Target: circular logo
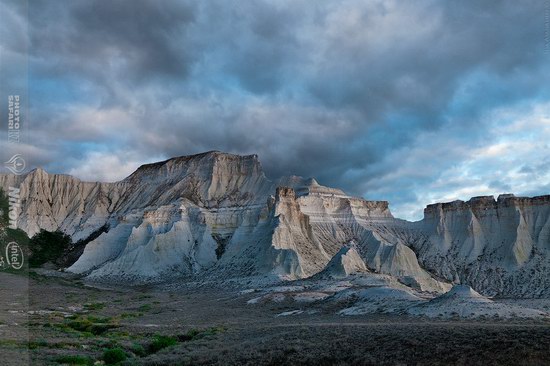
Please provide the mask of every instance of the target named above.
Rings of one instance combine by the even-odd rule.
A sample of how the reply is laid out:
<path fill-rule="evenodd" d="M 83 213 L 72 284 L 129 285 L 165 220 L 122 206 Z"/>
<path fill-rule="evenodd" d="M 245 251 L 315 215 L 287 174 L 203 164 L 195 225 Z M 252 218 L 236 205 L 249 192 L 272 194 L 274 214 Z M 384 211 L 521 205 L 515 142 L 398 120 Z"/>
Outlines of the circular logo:
<path fill-rule="evenodd" d="M 13 268 L 17 270 L 23 268 L 24 258 L 23 252 L 20 246 L 15 242 L 10 242 L 6 247 L 5 251 L 6 259 L 7 264 Z"/>

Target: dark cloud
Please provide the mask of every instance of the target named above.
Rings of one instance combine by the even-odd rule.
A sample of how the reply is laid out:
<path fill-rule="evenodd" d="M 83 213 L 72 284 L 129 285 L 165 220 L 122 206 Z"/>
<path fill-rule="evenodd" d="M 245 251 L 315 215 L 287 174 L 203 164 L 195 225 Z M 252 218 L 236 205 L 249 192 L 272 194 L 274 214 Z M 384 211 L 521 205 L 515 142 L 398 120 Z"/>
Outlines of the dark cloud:
<path fill-rule="evenodd" d="M 74 1 L 68 2 L 34 1 L 29 4 L 29 69 L 33 141 L 38 151 L 49 151 L 36 162 L 56 171 L 78 174 L 99 174 L 92 158 L 111 168 L 118 162 L 104 157 L 118 155 L 127 169 L 146 161 L 214 149 L 237 153 L 258 153 L 269 175 L 297 174 L 318 177 L 320 182 L 373 198 L 387 198 L 407 215 L 412 203 L 422 206 L 431 199 L 469 193 L 467 186 L 514 190 L 519 183 L 471 152 L 505 141 L 509 136 L 495 134 L 495 125 L 512 123 L 504 118 L 500 123 L 493 115 L 502 108 L 529 105 L 531 109 L 549 98 L 550 64 L 543 45 L 543 5 L 536 1 L 416 2 L 378 1 L 313 2 L 308 0 L 268 2 L 183 1 Z M 11 16 L 5 24 L 20 25 L 26 11 L 15 2 L 5 5 Z M 23 53 L 20 42 L 1 42 L 2 48 L 14 54 Z M 545 174 L 539 174 L 540 188 L 547 184 Z M 456 170 L 459 166 L 467 170 L 462 177 Z M 531 166 L 524 162 L 524 176 Z M 438 194 L 429 196 L 426 186 Z M 522 131 L 509 132 L 523 138 Z M 530 186 L 522 190 L 538 190 Z"/>

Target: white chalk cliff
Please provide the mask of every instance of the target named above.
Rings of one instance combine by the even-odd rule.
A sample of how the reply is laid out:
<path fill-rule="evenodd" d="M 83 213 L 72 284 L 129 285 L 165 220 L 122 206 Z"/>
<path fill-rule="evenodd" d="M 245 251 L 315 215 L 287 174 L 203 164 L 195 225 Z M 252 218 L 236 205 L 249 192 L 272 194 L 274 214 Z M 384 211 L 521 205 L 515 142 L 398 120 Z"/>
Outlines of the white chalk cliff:
<path fill-rule="evenodd" d="M 217 152 L 209 152 L 142 166 L 124 180 L 114 183 L 89 183 L 67 175 L 49 174 L 39 169 L 22 176 L 0 174 L 0 186 L 5 190 L 10 186 L 20 186 L 22 202 L 19 226 L 31 236 L 42 229 L 64 231 L 76 241 L 94 235 L 79 258 L 68 270 L 99 280 L 154 281 L 185 277 L 238 278 L 257 276 L 288 279 L 301 279 L 323 273 L 338 277 L 362 271 L 390 275 L 405 284 L 422 291 L 443 292 L 450 288 L 450 282 L 468 284 L 482 294 L 530 297 L 535 296 L 550 297 L 550 196 L 527 198 L 500 196 L 498 200 L 487 197 L 427 206 L 423 221 L 413 223 L 393 218 L 385 201 L 371 201 L 347 195 L 340 190 L 319 185 L 314 179 L 287 176 L 273 182 L 266 178 L 256 155 L 240 156 Z"/>
<path fill-rule="evenodd" d="M 467 202 L 459 201 L 429 205 L 425 210 L 424 219 L 412 226 L 418 233 L 417 238 L 411 245 L 418 255 L 420 263 L 431 272 L 456 283 L 468 284 L 478 291 L 486 295 L 496 295 L 516 297 L 528 297 L 533 296 L 550 297 L 550 195 L 529 198 L 507 195 L 500 195 L 496 201 L 493 196 L 475 197 Z"/>

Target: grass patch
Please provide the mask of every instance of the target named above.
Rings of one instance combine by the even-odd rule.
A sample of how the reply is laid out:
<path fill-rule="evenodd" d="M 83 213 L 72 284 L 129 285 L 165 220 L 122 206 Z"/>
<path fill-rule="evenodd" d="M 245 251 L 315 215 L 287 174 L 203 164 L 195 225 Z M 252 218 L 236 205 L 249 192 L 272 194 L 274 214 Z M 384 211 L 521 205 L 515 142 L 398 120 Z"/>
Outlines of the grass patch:
<path fill-rule="evenodd" d="M 147 355 L 147 351 L 146 350 L 142 345 L 138 343 L 134 343 L 130 349 L 132 353 L 139 357 L 143 357 Z"/>
<path fill-rule="evenodd" d="M 155 335 L 150 343 L 145 350 L 140 344 L 134 344 L 135 350 L 131 349 L 133 353 L 141 357 L 158 352 L 163 349 L 174 346 L 181 342 L 186 342 L 200 339 L 217 334 L 226 330 L 226 327 L 210 327 L 212 328 L 200 329 L 192 328 L 187 333 L 176 336 Z"/>
<path fill-rule="evenodd" d="M 60 356 L 55 359 L 55 360 L 58 364 L 67 365 L 90 365 L 90 366 L 94 364 L 93 360 L 89 357 L 88 356 L 72 355 L 63 355 L 65 356 Z"/>
<path fill-rule="evenodd" d="M 114 332 L 110 332 L 109 335 L 110 338 L 128 338 L 130 335 L 130 333 L 126 331 L 112 331 Z"/>
<path fill-rule="evenodd" d="M 20 347 L 21 345 L 19 341 L 11 339 L 0 339 L 0 346 L 5 347 Z"/>
<path fill-rule="evenodd" d="M 152 305 L 150 304 L 143 304 L 145 305 L 142 305 L 137 309 L 142 312 L 150 311 L 152 309 Z"/>
<path fill-rule="evenodd" d="M 173 346 L 177 344 L 179 340 L 175 337 L 158 335 L 155 335 L 152 342 L 149 346 L 148 349 L 148 353 L 155 353 L 165 348 Z"/>
<path fill-rule="evenodd" d="M 108 349 L 104 351 L 102 358 L 106 365 L 113 365 L 123 361 L 126 360 L 127 356 L 126 352 L 123 349 L 119 348 L 111 348 L 113 349 Z"/>
<path fill-rule="evenodd" d="M 30 350 L 40 348 L 49 347 L 49 345 L 47 341 L 43 339 L 39 339 L 41 340 L 33 341 L 29 341 L 28 346 L 28 347 Z"/>
<path fill-rule="evenodd" d="M 120 347 L 117 340 L 113 339 L 103 339 L 96 342 L 97 347 L 102 349 L 105 350 L 105 349 L 118 348 Z"/>
<path fill-rule="evenodd" d="M 102 317 L 89 315 L 89 316 L 86 317 L 87 320 L 92 322 L 95 323 L 109 323 L 113 321 L 113 318 L 107 317 Z M 75 317 L 78 318 L 78 316 Z"/>
<path fill-rule="evenodd" d="M 119 326 L 112 318 L 108 318 L 91 316 L 85 316 L 75 315 L 71 317 L 64 323 L 57 325 L 59 328 L 67 330 L 73 330 L 81 333 L 85 336 L 94 336 L 101 335 L 105 333 L 109 330 L 115 328 Z"/>
<path fill-rule="evenodd" d="M 28 348 L 31 350 L 40 348 L 57 349 L 73 349 L 78 348 L 82 344 L 79 342 L 56 342 L 50 343 L 47 341 L 43 339 L 40 340 L 32 341 L 31 340 L 28 344 Z"/>

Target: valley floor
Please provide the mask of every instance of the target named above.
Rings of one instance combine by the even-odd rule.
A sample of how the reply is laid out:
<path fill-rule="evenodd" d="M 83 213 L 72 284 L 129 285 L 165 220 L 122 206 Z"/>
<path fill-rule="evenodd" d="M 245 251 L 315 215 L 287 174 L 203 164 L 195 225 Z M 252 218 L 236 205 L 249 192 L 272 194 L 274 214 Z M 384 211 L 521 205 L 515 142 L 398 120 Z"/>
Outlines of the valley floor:
<path fill-rule="evenodd" d="M 342 316 L 327 310 L 305 311 L 298 315 L 276 316 L 297 309 L 296 303 L 275 302 L 251 305 L 246 302 L 258 295 L 253 293 L 240 293 L 236 290 L 193 290 L 161 291 L 151 287 L 104 289 L 88 286 L 79 280 L 48 277 L 32 273 L 29 278 L 20 275 L 0 273 L 0 365 L 82 365 L 105 364 L 138 365 L 550 365 L 550 323 L 546 320 L 438 320 L 391 315 Z"/>

